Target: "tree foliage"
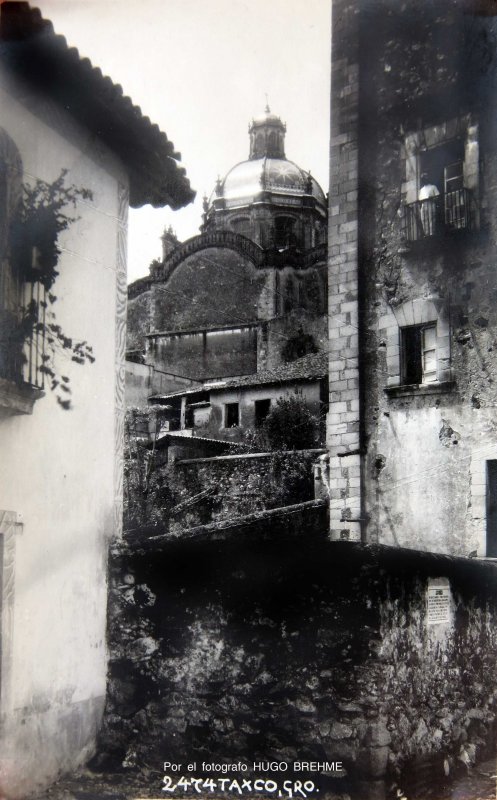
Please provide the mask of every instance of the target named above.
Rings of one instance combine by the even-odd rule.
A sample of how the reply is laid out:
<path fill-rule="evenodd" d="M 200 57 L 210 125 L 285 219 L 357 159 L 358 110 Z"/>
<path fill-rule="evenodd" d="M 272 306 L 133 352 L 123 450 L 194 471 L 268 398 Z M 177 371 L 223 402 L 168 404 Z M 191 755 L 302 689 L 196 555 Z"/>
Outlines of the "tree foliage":
<path fill-rule="evenodd" d="M 272 407 L 263 423 L 261 432 L 266 441 L 269 450 L 300 450 L 317 446 L 319 439 L 319 419 L 310 410 L 302 394 L 296 392 L 291 395 L 279 398 Z"/>

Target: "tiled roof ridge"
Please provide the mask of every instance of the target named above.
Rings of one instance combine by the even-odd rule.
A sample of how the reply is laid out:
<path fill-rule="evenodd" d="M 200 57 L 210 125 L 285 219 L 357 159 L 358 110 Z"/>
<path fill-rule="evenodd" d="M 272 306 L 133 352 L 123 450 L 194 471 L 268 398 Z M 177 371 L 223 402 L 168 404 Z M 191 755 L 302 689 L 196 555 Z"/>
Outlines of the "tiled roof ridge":
<path fill-rule="evenodd" d="M 274 378 L 276 380 L 281 379 L 281 376 L 286 374 L 291 375 L 302 370 L 304 373 L 306 368 L 311 369 L 314 367 L 326 369 L 327 365 L 327 353 L 323 351 L 305 355 L 293 361 L 284 363 L 273 369 L 262 370 L 249 376 L 244 376 L 240 379 L 232 379 L 232 383 L 238 383 L 239 380 L 252 379 L 255 381 Z M 227 381 L 228 386 L 231 381 Z"/>

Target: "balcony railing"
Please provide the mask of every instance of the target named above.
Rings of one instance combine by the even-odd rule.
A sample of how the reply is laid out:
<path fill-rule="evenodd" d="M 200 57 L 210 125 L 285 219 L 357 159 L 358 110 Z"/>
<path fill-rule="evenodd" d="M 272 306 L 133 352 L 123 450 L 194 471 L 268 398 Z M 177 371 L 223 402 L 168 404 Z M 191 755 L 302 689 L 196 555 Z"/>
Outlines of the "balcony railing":
<path fill-rule="evenodd" d="M 457 231 L 471 231 L 476 229 L 476 206 L 473 194 L 469 189 L 463 188 L 439 196 L 422 200 L 406 205 L 403 221 L 405 239 L 409 242 L 415 242 L 445 235 Z"/>

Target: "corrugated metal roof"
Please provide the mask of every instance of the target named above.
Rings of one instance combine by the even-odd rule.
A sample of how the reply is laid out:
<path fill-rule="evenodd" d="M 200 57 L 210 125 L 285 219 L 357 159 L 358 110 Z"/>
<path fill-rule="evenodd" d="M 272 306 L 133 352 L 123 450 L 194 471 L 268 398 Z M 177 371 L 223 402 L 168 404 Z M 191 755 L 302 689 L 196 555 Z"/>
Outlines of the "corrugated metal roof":
<path fill-rule="evenodd" d="M 124 94 L 121 86 L 102 74 L 101 70 L 93 66 L 88 58 L 81 57 L 77 49 L 68 45 L 64 36 L 55 33 L 51 22 L 43 18 L 40 11 L 27 3 L 7 1 L 0 5 L 0 60 L 3 66 L 44 94 L 48 95 L 65 108 L 81 125 L 90 130 L 121 158 L 130 175 L 130 205 L 137 208 L 147 203 L 157 207 L 168 205 L 174 209 L 187 205 L 196 197 L 183 168 L 178 165 L 180 155 L 164 133 Z"/>

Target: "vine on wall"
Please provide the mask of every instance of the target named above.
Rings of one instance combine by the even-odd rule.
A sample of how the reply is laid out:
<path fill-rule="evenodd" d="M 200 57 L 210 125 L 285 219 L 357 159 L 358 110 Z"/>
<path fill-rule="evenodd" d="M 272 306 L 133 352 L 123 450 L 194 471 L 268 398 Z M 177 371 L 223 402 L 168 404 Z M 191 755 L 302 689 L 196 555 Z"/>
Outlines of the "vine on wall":
<path fill-rule="evenodd" d="M 42 351 L 37 354 L 41 362 L 38 371 L 48 379 L 50 389 L 54 392 L 59 405 L 66 410 L 71 407 L 71 390 L 69 377 L 60 373 L 56 366 L 56 356 L 62 352 L 73 362 L 79 364 L 91 363 L 95 361 L 92 348 L 86 341 L 80 341 L 67 336 L 57 322 L 53 307 L 58 299 L 52 290 L 59 273 L 57 268 L 61 252 L 58 237 L 79 218 L 67 213 L 68 206 L 75 208 L 78 200 L 91 200 L 93 196 L 90 190 L 66 184 L 67 170 L 63 169 L 55 182 L 49 183 L 39 179 L 32 185 L 23 185 L 23 200 L 11 231 L 11 253 L 20 281 L 26 285 L 42 287 L 42 291 L 32 291 L 30 299 L 21 307 L 21 319 L 17 332 L 18 342 L 21 346 L 28 341 Z"/>

